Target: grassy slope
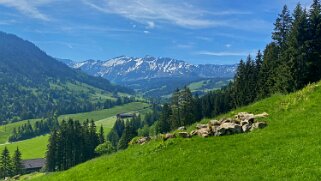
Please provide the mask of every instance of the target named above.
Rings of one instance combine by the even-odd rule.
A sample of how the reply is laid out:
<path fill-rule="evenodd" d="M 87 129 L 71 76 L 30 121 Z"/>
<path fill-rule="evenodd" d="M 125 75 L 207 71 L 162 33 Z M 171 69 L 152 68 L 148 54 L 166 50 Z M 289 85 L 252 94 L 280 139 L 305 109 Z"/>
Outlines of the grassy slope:
<path fill-rule="evenodd" d="M 59 116 L 59 120 L 71 118 L 83 121 L 87 119 L 93 119 L 96 123 L 97 129 L 99 129 L 100 125 L 103 125 L 105 133 L 106 135 L 110 131 L 114 124 L 116 120 L 115 116 L 117 113 L 128 112 L 132 112 L 139 111 L 141 114 L 151 109 L 143 109 L 149 106 L 145 103 L 135 102 L 131 103 L 125 105 L 99 111 L 95 111 L 86 113 L 81 113 L 69 115 Z M 6 145 L 12 154 L 15 149 L 18 146 L 22 153 L 23 159 L 27 159 L 34 158 L 44 157 L 47 144 L 48 140 L 48 135 L 46 136 L 41 136 L 19 142 L 15 142 L 11 144 L 1 145 L 0 143 L 0 152 Z M 5 134 L 0 132 L 0 137 L 3 140 L 7 140 L 7 138 L 10 134 L 13 127 L 22 124 L 21 122 L 7 125 Z M 0 127 L 0 131 L 5 129 L 2 127 Z"/>
<path fill-rule="evenodd" d="M 254 104 L 237 110 L 227 114 L 230 116 L 239 111 L 246 111 L 255 113 L 268 112 L 271 116 L 266 119 L 269 125 L 267 128 L 249 133 L 243 134 L 219 137 L 213 137 L 205 139 L 197 137 L 190 139 L 180 139 L 170 140 L 163 143 L 160 141 L 154 141 L 148 144 L 132 146 L 127 150 L 108 156 L 100 157 L 75 167 L 65 172 L 51 174 L 41 177 L 35 180 L 146 180 L 285 180 L 318 180 L 321 176 L 321 124 L 320 120 L 321 114 L 321 83 L 310 86 L 299 92 L 285 96 L 277 95 Z"/>

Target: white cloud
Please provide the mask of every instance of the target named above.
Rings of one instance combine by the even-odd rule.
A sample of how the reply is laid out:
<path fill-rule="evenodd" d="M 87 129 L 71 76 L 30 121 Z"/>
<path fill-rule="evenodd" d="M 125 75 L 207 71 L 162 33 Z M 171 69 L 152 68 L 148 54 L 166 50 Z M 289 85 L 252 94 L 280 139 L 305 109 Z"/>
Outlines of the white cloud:
<path fill-rule="evenodd" d="M 148 34 L 151 32 L 145 30 L 144 32 L 143 30 L 143 33 Z"/>
<path fill-rule="evenodd" d="M 155 21 L 164 22 L 174 24 L 182 27 L 189 28 L 204 28 L 217 26 L 228 25 L 226 21 L 216 21 L 212 19 L 203 18 L 205 14 L 211 14 L 208 12 L 203 10 L 186 3 L 180 3 L 176 4 L 167 0 L 167 4 L 165 1 L 153 0 L 121 0 L 123 1 L 117 0 L 83 0 L 84 3 L 95 9 L 105 13 L 113 14 L 117 14 L 140 23 L 144 24 L 148 27 L 153 28 L 155 25 Z"/>
<path fill-rule="evenodd" d="M 147 24 L 146 28 L 149 29 L 154 29 L 155 27 L 155 23 L 152 21 L 148 21 Z"/>
<path fill-rule="evenodd" d="M 225 47 L 227 48 L 229 48 L 233 45 L 230 44 L 226 44 Z"/>
<path fill-rule="evenodd" d="M 6 6 L 7 7 L 14 8 L 21 13 L 27 16 L 29 16 L 33 18 L 42 20 L 47 21 L 49 21 L 50 20 L 48 16 L 39 11 L 38 7 L 52 2 L 52 0 L 36 0 L 32 1 L 24 0 L 0 0 L 0 5 Z"/>
<path fill-rule="evenodd" d="M 236 52 L 224 51 L 220 52 L 204 51 L 199 51 L 201 52 L 197 52 L 197 54 L 202 55 L 217 56 L 246 56 L 250 54 L 254 54 L 252 52 L 254 51 L 250 51 Z"/>

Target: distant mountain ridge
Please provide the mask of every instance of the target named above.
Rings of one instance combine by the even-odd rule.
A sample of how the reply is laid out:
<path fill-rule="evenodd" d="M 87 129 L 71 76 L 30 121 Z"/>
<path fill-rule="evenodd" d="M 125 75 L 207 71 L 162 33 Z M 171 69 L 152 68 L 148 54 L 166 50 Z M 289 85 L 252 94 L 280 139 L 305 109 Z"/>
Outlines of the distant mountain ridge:
<path fill-rule="evenodd" d="M 182 77 L 187 78 L 189 77 L 193 79 L 200 78 L 215 78 L 219 77 L 224 78 L 229 78 L 233 77 L 236 69 L 237 65 L 225 65 L 205 64 L 195 65 L 187 63 L 185 61 L 169 58 L 146 56 L 142 58 L 129 57 L 125 56 L 121 56 L 104 61 L 98 60 L 88 60 L 81 62 L 76 62 L 72 63 L 69 61 L 64 60 L 64 62 L 72 68 L 79 69 L 91 75 L 105 78 L 109 80 L 117 83 L 121 83 L 142 80 L 147 79 L 170 78 L 180 78 Z"/>
<path fill-rule="evenodd" d="M 88 111 L 100 108 L 101 102 L 115 99 L 114 95 L 118 94 L 118 92 L 132 94 L 133 90 L 120 86 L 112 84 L 107 80 L 100 77 L 91 76 L 81 71 L 73 69 L 51 57 L 32 43 L 22 39 L 12 34 L 5 33 L 0 31 L 0 124 L 4 121 L 16 121 L 33 118 L 46 117 L 54 113 L 63 114 Z"/>

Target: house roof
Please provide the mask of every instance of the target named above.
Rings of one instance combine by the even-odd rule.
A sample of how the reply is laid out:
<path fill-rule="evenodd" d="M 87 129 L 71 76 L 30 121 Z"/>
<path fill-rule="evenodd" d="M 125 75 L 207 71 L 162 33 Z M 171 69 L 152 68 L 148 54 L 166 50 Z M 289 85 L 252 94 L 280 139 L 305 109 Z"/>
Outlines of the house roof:
<path fill-rule="evenodd" d="M 41 158 L 39 158 L 37 159 L 23 160 L 22 163 L 24 169 L 40 168 L 44 167 L 45 165 L 45 159 Z"/>

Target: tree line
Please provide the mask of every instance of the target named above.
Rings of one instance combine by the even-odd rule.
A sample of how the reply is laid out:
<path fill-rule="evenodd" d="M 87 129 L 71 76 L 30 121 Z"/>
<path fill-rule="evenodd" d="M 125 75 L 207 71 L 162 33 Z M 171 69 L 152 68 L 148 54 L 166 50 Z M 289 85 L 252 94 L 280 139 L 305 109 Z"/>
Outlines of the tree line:
<path fill-rule="evenodd" d="M 14 153 L 12 158 L 11 158 L 9 150 L 5 147 L 1 154 L 0 163 L 0 178 L 12 177 L 13 176 L 18 175 L 23 173 L 23 166 L 22 164 L 21 153 L 18 147 L 17 148 Z"/>
<path fill-rule="evenodd" d="M 254 59 L 249 55 L 245 61 L 241 60 L 236 71 L 234 79 L 229 85 L 224 87 L 220 90 L 210 92 L 200 98 L 197 96 L 193 96 L 188 88 L 184 88 L 173 93 L 170 103 L 164 104 L 160 115 L 160 119 L 155 123 L 157 133 L 164 133 L 182 126 L 188 125 L 207 117 L 213 117 L 239 107 L 270 96 L 276 93 L 289 93 L 300 89 L 310 83 L 316 82 L 321 79 L 321 6 L 319 0 L 314 0 L 309 10 L 305 9 L 299 3 L 296 7 L 292 15 L 286 5 L 283 7 L 282 11 L 278 16 L 274 24 L 274 30 L 272 34 L 272 42 L 268 44 L 263 52 L 258 51 Z"/>
<path fill-rule="evenodd" d="M 48 118 L 43 120 L 43 119 L 39 121 L 36 121 L 33 126 L 31 125 L 30 121 L 18 127 L 13 129 L 12 133 L 9 138 L 9 142 L 12 142 L 19 141 L 35 137 L 36 136 L 37 136 L 50 133 L 51 130 L 56 128 L 59 126 L 58 119 L 56 116 L 54 117 Z"/>
<path fill-rule="evenodd" d="M 52 131 L 49 139 L 49 143 L 47 147 L 46 158 L 46 167 L 48 171 L 60 171 L 65 170 L 90 159 L 95 157 L 95 148 L 104 141 L 99 138 L 103 137 L 103 131 L 99 133 L 96 132 L 96 126 L 93 120 L 91 121 L 87 120 L 82 124 L 76 120 L 70 119 L 67 121 L 63 120 L 60 124 L 59 128 Z"/>

